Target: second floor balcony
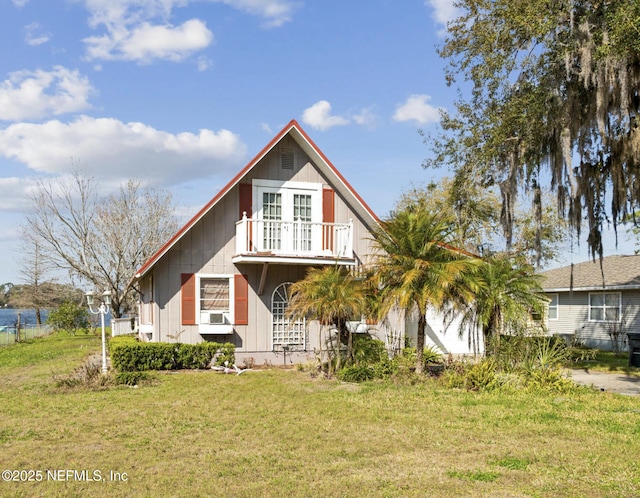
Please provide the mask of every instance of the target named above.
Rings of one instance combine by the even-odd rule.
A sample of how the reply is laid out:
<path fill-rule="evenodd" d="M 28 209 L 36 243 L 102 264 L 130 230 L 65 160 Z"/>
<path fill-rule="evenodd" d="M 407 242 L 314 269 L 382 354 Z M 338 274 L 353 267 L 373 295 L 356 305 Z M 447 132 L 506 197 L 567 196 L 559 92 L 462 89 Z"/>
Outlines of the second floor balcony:
<path fill-rule="evenodd" d="M 335 223 L 295 221 L 271 220 L 249 218 L 245 216 L 236 223 L 236 249 L 233 261 L 237 263 L 248 263 L 277 262 L 300 264 L 354 264 L 353 243 L 353 223 Z"/>

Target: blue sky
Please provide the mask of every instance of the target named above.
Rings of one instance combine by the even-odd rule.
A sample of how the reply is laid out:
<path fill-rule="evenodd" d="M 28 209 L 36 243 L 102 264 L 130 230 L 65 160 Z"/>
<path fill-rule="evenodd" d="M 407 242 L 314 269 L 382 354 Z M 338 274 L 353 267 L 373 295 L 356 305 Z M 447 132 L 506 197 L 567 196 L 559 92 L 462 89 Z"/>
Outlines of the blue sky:
<path fill-rule="evenodd" d="M 290 120 L 295 119 L 380 217 L 386 215 L 403 190 L 447 172 L 424 171 L 420 164 L 430 154 L 417 130 L 436 131 L 439 107 L 451 109 L 456 90 L 445 86 L 442 62 L 435 53 L 447 21 L 454 13 L 449 0 L 114 0 L 0 0 L 0 171 L 0 283 L 22 281 L 18 268 L 19 228 L 29 204 L 28 193 L 38 178 L 60 179 L 79 165 L 102 184 L 104 193 L 133 177 L 170 190 L 185 217 L 196 212 Z"/>

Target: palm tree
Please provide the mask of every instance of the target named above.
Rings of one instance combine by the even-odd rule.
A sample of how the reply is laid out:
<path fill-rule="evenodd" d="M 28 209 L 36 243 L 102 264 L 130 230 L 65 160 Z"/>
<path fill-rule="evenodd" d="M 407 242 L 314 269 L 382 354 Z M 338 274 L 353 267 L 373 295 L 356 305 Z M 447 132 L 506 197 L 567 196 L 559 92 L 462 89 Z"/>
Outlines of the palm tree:
<path fill-rule="evenodd" d="M 352 334 L 347 326 L 347 322 L 355 318 L 360 319 L 367 305 L 365 287 L 362 280 L 357 278 L 353 272 L 343 267 L 335 265 L 322 268 L 311 268 L 304 279 L 291 285 L 291 298 L 288 308 L 288 313 L 293 317 L 299 318 L 304 317 L 317 320 L 323 325 L 333 325 L 338 332 L 338 347 L 336 368 L 340 370 L 340 343 L 346 340 L 348 347 L 348 361 L 353 360 L 353 349 Z M 320 338 L 320 347 L 322 356 L 322 338 Z"/>
<path fill-rule="evenodd" d="M 520 262 L 507 254 L 496 254 L 486 258 L 477 271 L 486 284 L 478 292 L 472 305 L 467 307 L 462 320 L 460 329 L 470 326 L 475 330 L 482 330 L 485 347 L 485 351 L 489 351 L 488 347 L 493 343 L 494 352 L 497 347 L 500 335 L 506 332 L 522 330 L 530 320 L 533 314 L 542 315 L 546 304 L 548 300 L 542 290 L 541 283 L 541 276 L 536 274 L 530 265 Z"/>
<path fill-rule="evenodd" d="M 481 284 L 475 275 L 479 260 L 472 255 L 451 246 L 450 242 L 455 235 L 454 225 L 443 218 L 426 210 L 419 204 L 413 204 L 396 213 L 382 224 L 381 229 L 374 233 L 374 242 L 379 250 L 374 265 L 375 269 L 374 280 L 378 288 L 381 301 L 381 313 L 386 314 L 395 306 L 409 313 L 417 313 L 418 327 L 416 349 L 416 373 L 424 373 L 423 354 L 427 321 L 426 312 L 428 307 L 443 309 L 448 306 L 460 306 L 468 304 Z"/>

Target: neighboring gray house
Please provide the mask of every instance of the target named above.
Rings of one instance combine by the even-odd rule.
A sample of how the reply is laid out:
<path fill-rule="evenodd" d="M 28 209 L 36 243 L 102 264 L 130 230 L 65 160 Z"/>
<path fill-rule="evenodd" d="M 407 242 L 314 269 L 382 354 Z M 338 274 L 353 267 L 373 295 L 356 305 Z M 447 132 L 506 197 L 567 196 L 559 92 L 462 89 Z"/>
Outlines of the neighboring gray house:
<path fill-rule="evenodd" d="M 556 335 L 562 335 L 586 346 L 609 350 L 626 349 L 626 332 L 640 333 L 640 255 L 616 255 L 606 257 L 600 260 L 584 262 L 546 271 L 541 273 L 545 278 L 542 286 L 550 299 L 547 318 L 549 333 Z"/>

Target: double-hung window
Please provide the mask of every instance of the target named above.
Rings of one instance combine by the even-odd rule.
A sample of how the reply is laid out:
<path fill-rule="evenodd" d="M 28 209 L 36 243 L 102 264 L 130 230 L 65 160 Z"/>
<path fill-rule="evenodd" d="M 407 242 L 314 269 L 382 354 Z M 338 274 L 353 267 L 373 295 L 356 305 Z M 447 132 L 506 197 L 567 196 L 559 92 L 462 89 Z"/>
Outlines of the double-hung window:
<path fill-rule="evenodd" d="M 229 278 L 200 278 L 200 292 L 199 297 L 200 303 L 201 323 L 215 325 L 221 325 L 230 323 L 230 282 Z"/>
<path fill-rule="evenodd" d="M 604 292 L 600 293 L 589 293 L 589 321 L 604 322 L 619 322 L 621 315 L 621 296 L 620 292 Z"/>
<path fill-rule="evenodd" d="M 248 325 L 248 320 L 249 287 L 246 275 L 242 274 L 225 275 L 215 274 L 200 274 L 186 273 L 181 275 L 181 324 L 197 326 L 200 334 L 232 334 L 234 325 Z"/>

